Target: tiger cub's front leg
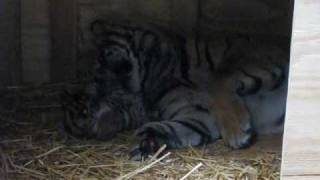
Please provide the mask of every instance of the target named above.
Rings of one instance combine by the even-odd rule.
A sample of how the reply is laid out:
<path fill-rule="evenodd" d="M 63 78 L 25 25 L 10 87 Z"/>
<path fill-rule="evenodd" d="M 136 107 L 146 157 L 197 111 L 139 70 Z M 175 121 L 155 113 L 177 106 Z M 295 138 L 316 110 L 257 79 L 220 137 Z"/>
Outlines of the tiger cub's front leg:
<path fill-rule="evenodd" d="M 201 120 L 185 119 L 176 120 L 172 121 L 168 121 L 154 122 L 148 123 L 141 128 L 136 131 L 136 135 L 139 139 L 139 143 L 132 152 L 131 155 L 135 156 L 134 159 L 148 156 L 156 152 L 161 146 L 166 145 L 167 149 L 174 149 L 189 146 L 194 146 L 203 145 L 211 142 L 219 138 L 218 129 L 214 125 L 214 128 L 210 127 L 210 124 L 207 128 L 208 123 L 212 123 L 214 121 L 210 120 L 206 122 L 196 122 Z"/>
<path fill-rule="evenodd" d="M 210 98 L 210 110 L 215 118 L 218 127 L 222 137 L 225 143 L 229 146 L 236 149 L 243 148 L 251 144 L 252 136 L 252 130 L 250 122 L 250 115 L 248 110 L 243 101 L 240 97 L 236 92 L 236 83 L 231 76 L 223 78 L 214 79 L 211 87 L 209 87 L 209 91 L 212 98 Z"/>
<path fill-rule="evenodd" d="M 168 149 L 172 149 L 190 146 L 195 146 L 205 144 L 212 142 L 220 137 L 220 135 L 214 119 L 211 115 L 208 109 L 207 99 L 207 95 L 181 88 L 174 90 L 165 96 L 159 103 L 159 108 L 158 110 L 160 119 L 148 123 L 144 125 L 136 131 L 136 135 L 139 139 L 139 144 L 132 152 L 133 159 L 144 157 L 157 151 L 162 145 L 166 144 Z"/>

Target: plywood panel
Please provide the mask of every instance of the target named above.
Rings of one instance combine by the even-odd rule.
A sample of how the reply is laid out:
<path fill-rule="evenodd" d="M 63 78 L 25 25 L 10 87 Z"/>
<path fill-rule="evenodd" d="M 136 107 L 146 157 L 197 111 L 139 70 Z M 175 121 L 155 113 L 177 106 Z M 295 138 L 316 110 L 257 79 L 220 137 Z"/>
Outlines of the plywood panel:
<path fill-rule="evenodd" d="M 5 86 L 19 83 L 21 78 L 20 73 L 21 68 L 20 53 L 20 0 L 1 0 L 0 3 L 0 86 Z"/>
<path fill-rule="evenodd" d="M 286 0 L 282 1 L 272 0 L 248 0 L 244 1 L 240 0 L 227 0 L 221 1 L 217 0 L 213 1 L 209 0 L 204 0 L 202 4 L 203 18 L 201 19 L 202 23 L 202 28 L 211 31 L 234 32 L 266 34 L 273 34 L 289 36 L 291 29 L 292 8 L 293 0 Z"/>
<path fill-rule="evenodd" d="M 292 8 L 293 0 L 284 0 L 280 1 L 276 0 L 248 0 L 244 1 L 240 0 L 225 0 L 221 1 L 217 0 L 204 0 L 201 7 L 203 12 L 202 25 L 203 28 L 210 31 L 220 31 L 250 33 L 271 34 L 283 35 L 288 36 L 291 31 Z"/>
<path fill-rule="evenodd" d="M 22 32 L 21 37 L 22 59 L 22 66 L 23 82 L 28 83 L 43 83 L 49 81 L 50 43 L 50 39 L 49 32 L 50 34 L 49 17 L 48 0 L 22 0 L 21 3 L 21 30 Z"/>
<path fill-rule="evenodd" d="M 78 8 L 77 0 L 50 0 L 50 5 L 51 37 L 51 58 L 50 69 L 51 81 L 54 82 L 66 81 L 67 80 L 74 79 L 76 75 L 76 71 L 77 45 L 77 27 L 78 21 L 77 6 Z"/>
<path fill-rule="evenodd" d="M 291 63 L 286 123 L 285 128 L 282 171 L 283 179 L 293 180 L 294 179 L 320 179 L 320 133 L 319 129 L 320 125 L 320 54 L 320 1 L 316 0 L 297 0 L 295 4 L 294 20 L 291 57 Z"/>

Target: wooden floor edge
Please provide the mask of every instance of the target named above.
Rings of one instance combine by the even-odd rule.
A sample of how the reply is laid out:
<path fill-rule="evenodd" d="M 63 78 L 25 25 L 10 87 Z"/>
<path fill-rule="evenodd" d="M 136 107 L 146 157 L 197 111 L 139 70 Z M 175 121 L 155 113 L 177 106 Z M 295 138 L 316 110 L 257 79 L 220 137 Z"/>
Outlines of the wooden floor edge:
<path fill-rule="evenodd" d="M 320 174 L 295 174 L 291 175 L 287 174 L 283 174 L 285 175 L 282 175 L 282 177 L 308 177 L 306 176 L 313 177 L 320 177 Z"/>

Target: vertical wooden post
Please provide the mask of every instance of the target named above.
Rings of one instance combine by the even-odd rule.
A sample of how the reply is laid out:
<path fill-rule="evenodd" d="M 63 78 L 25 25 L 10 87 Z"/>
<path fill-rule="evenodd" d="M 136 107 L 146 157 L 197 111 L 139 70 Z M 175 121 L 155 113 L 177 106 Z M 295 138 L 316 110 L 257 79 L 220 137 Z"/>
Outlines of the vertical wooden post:
<path fill-rule="evenodd" d="M 76 60 L 77 56 L 77 15 L 78 17 L 77 8 L 77 0 L 50 0 L 51 39 L 52 47 L 51 65 L 50 69 L 51 73 L 51 82 L 58 82 L 70 80 L 75 79 L 76 75 L 76 68 L 77 64 Z"/>
<path fill-rule="evenodd" d="M 0 86 L 4 86 L 11 85 L 19 83 L 21 78 L 20 75 L 21 71 L 20 42 L 20 0 L 1 0 L 0 3 Z"/>

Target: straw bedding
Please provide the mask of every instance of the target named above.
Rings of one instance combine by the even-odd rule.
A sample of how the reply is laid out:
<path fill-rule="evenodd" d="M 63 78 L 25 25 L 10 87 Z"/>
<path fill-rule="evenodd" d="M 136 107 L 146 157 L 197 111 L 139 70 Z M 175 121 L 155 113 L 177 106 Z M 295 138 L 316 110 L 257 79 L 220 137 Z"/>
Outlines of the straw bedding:
<path fill-rule="evenodd" d="M 0 118 L 0 179 L 80 179 L 87 180 L 110 179 L 279 179 L 280 174 L 281 152 L 281 136 L 263 138 L 250 148 L 243 150 L 234 151 L 225 147 L 221 141 L 204 147 L 191 148 L 191 147 L 179 150 L 169 151 L 164 151 L 153 157 L 142 162 L 138 162 L 129 160 L 128 154 L 135 141 L 131 131 L 122 134 L 110 141 L 105 142 L 90 140 L 83 140 L 68 138 L 59 132 L 58 123 L 63 117 L 58 106 L 50 104 L 36 105 L 27 104 L 19 105 L 27 108 L 20 108 L 8 111 L 2 110 Z M 45 92 L 40 94 L 48 96 L 48 89 Z M 45 101 L 44 97 L 37 99 Z M 28 90 L 28 94 L 34 90 Z M 24 98 L 23 102 L 27 102 Z M 39 90 L 37 96 L 39 96 Z"/>

